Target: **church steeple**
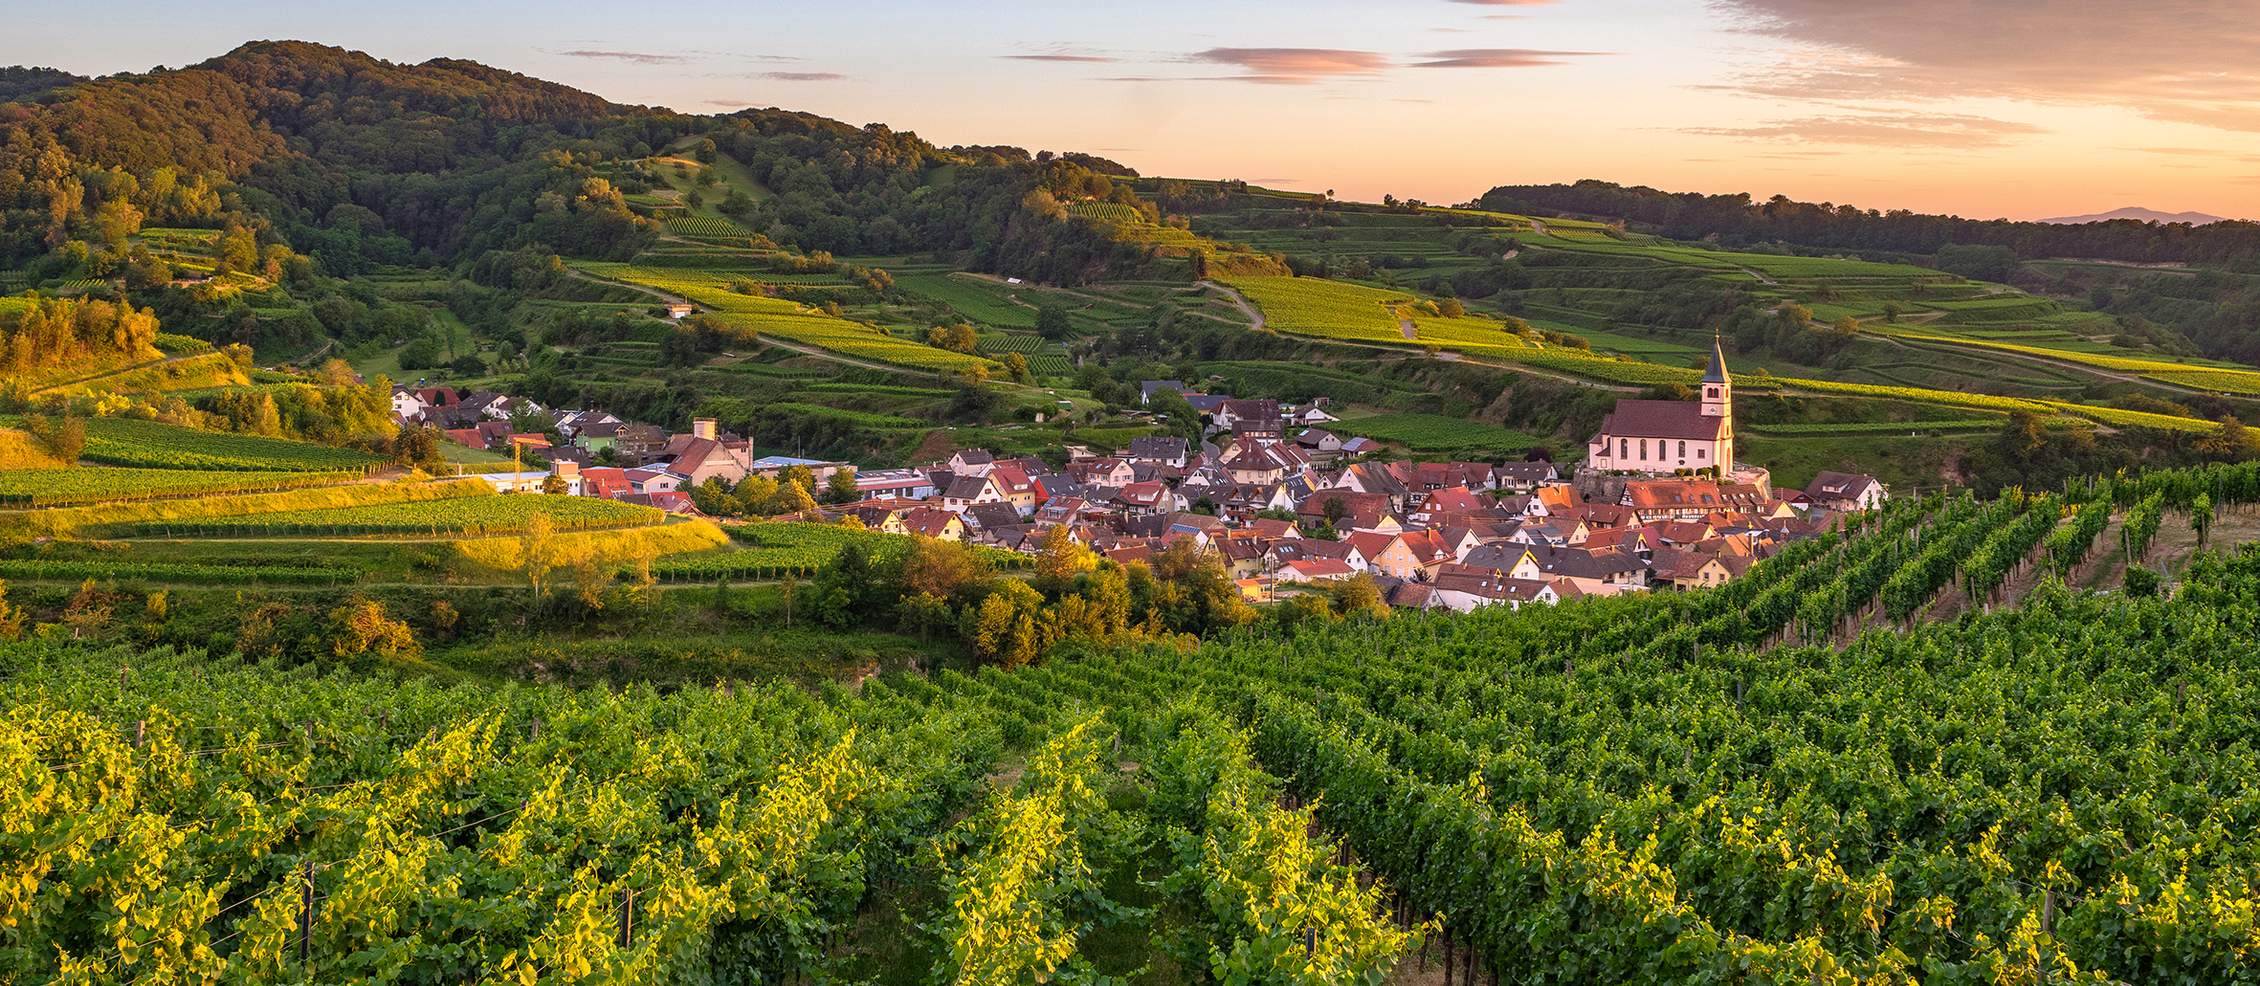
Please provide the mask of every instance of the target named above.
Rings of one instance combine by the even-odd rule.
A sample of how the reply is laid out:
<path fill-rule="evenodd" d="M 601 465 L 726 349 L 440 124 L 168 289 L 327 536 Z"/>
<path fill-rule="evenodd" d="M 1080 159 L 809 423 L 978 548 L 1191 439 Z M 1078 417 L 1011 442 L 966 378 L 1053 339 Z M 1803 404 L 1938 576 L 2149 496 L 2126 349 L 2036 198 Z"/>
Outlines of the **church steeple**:
<path fill-rule="evenodd" d="M 1714 330 L 1713 348 L 1709 363 L 1701 382 L 1702 394 L 1702 414 L 1731 419 L 1731 382 L 1723 352 L 1723 345 L 1718 333 Z"/>
<path fill-rule="evenodd" d="M 1723 353 L 1722 341 L 1718 331 L 1714 329 L 1713 350 L 1703 380 L 1705 384 L 1714 383 L 1729 386 L 1730 382 Z"/>

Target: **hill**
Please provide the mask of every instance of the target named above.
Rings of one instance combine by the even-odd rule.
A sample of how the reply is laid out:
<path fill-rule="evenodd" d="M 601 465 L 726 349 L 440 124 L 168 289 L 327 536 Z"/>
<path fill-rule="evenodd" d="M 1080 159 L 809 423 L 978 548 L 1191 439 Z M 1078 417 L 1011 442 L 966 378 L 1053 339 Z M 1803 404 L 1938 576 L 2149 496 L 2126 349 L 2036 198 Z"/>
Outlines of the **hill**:
<path fill-rule="evenodd" d="M 2130 220 L 2147 223 L 2204 225 L 2229 221 L 2225 218 L 2198 212 L 2167 213 L 2142 207 L 2124 207 L 2106 212 L 2077 216 L 2042 219 L 2037 221 L 2050 224 L 2078 224 L 2124 220 Z"/>

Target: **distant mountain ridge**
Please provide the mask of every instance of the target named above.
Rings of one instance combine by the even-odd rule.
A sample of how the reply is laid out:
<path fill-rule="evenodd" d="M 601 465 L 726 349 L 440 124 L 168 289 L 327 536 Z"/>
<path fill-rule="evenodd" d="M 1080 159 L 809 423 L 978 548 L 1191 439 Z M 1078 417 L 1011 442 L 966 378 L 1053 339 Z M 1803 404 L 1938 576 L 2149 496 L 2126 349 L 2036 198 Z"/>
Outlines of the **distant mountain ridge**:
<path fill-rule="evenodd" d="M 2086 215 L 2041 219 L 2041 223 L 2065 225 L 2122 220 L 2131 220 L 2164 224 L 2183 223 L 2194 225 L 2205 225 L 2218 222 L 2228 221 L 2226 218 L 2198 212 L 2167 213 L 2143 207 L 2124 207 L 2106 212 Z"/>

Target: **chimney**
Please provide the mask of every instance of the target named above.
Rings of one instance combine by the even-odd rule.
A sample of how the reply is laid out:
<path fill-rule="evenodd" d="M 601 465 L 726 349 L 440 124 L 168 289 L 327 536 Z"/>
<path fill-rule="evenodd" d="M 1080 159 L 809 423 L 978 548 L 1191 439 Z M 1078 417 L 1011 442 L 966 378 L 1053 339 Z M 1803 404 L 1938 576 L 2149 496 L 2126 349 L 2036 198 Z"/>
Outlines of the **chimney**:
<path fill-rule="evenodd" d="M 696 438 L 714 441 L 717 437 L 717 423 L 715 419 L 707 418 L 693 419 L 692 426 L 692 434 Z"/>

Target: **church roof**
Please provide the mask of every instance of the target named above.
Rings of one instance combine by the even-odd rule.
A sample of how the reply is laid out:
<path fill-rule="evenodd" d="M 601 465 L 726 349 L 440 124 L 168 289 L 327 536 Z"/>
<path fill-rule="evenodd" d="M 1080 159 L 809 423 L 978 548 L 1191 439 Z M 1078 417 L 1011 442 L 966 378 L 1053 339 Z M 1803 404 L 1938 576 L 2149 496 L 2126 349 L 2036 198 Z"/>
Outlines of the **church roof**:
<path fill-rule="evenodd" d="M 1702 383 L 1728 383 L 1729 379 L 1720 339 L 1714 334 L 1714 346 L 1705 374 L 1702 379 Z"/>
<path fill-rule="evenodd" d="M 1599 434 L 1610 437 L 1680 439 L 1709 441 L 1721 438 L 1725 421 L 1724 417 L 1704 415 L 1701 403 L 1657 400 L 1620 400 L 1613 412 L 1604 419 Z"/>

